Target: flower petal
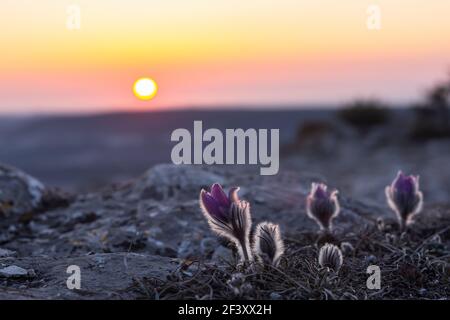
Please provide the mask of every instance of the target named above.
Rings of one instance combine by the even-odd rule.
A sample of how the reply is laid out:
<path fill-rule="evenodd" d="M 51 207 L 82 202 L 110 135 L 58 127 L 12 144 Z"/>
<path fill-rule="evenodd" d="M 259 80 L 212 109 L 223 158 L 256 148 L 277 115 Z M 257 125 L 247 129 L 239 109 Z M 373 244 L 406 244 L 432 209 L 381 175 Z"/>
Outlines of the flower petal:
<path fill-rule="evenodd" d="M 415 178 L 412 176 L 406 176 L 402 174 L 400 174 L 396 180 L 395 183 L 394 187 L 397 192 L 404 194 L 410 194 L 410 195 L 414 194 L 415 190 L 415 183 L 416 185 Z"/>
<path fill-rule="evenodd" d="M 211 193 L 212 197 L 216 200 L 219 205 L 227 208 L 231 205 L 230 201 L 227 196 L 220 184 L 215 183 L 211 188 Z"/>
<path fill-rule="evenodd" d="M 320 184 L 316 185 L 316 188 L 314 192 L 313 196 L 318 199 L 326 199 L 328 198 L 327 187 L 323 184 Z"/>
<path fill-rule="evenodd" d="M 240 201 L 239 198 L 238 194 L 237 194 L 240 189 L 239 187 L 234 187 L 230 189 L 229 194 L 229 200 L 232 202 L 238 202 Z"/>
<path fill-rule="evenodd" d="M 221 218 L 221 214 L 220 207 L 218 203 L 215 199 L 215 198 L 211 196 L 212 195 L 204 190 L 202 190 L 201 193 L 201 198 L 202 206 L 204 207 L 208 214 L 214 218 Z"/>

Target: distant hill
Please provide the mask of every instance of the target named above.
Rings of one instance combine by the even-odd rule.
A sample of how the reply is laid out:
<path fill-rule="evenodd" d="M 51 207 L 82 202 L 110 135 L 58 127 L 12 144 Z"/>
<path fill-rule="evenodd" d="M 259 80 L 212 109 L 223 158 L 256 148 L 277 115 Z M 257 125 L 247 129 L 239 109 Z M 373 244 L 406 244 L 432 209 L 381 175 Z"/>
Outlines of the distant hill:
<path fill-rule="evenodd" d="M 223 111 L 184 110 L 180 111 L 138 113 L 117 113 L 93 115 L 67 116 L 45 116 L 21 118 L 0 118 L 0 162 L 16 166 L 30 173 L 49 185 L 59 186 L 69 189 L 88 190 L 110 183 L 132 178 L 157 163 L 170 162 L 170 152 L 173 145 L 170 141 L 170 135 L 173 130 L 179 128 L 192 128 L 194 120 L 202 120 L 205 128 L 216 128 L 220 129 L 231 128 L 280 128 L 281 143 L 286 143 L 292 137 L 300 123 L 306 119 L 330 117 L 330 112 L 324 111 L 293 110 L 273 111 L 241 111 L 237 110 Z"/>

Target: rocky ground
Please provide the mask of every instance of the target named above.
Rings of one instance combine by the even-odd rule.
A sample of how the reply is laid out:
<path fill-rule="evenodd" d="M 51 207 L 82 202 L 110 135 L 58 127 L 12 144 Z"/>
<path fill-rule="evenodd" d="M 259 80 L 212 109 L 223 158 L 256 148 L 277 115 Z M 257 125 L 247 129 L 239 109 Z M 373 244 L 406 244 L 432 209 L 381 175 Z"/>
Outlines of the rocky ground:
<path fill-rule="evenodd" d="M 345 132 L 326 127 L 318 134 L 308 135 L 284 149 L 281 171 L 275 176 L 260 176 L 258 168 L 195 166 L 156 165 L 139 177 L 127 182 L 108 186 L 96 192 L 73 194 L 47 187 L 29 175 L 6 165 L 0 165 L 0 299 L 221 299 L 225 298 L 306 299 L 448 299 L 450 291 L 449 244 L 450 229 L 449 170 L 450 149 L 448 140 L 434 141 L 426 144 L 406 143 L 375 135 L 349 139 Z M 226 188 L 236 185 L 241 186 L 240 196 L 251 203 L 254 224 L 267 220 L 280 224 L 287 249 L 280 266 L 243 274 L 236 265 L 236 258 L 232 246 L 212 234 L 199 209 L 198 201 L 199 191 L 218 181 Z M 407 233 L 399 233 L 394 215 L 385 204 L 383 188 L 394 178 L 397 169 L 421 174 L 426 207 Z M 313 181 L 323 181 L 340 190 L 341 214 L 335 221 L 335 230 L 332 237 L 325 238 L 318 233 L 317 225 L 305 215 L 305 197 Z M 338 275 L 319 268 L 317 262 L 318 247 L 325 242 L 331 242 L 341 246 L 344 241 L 344 264 Z M 382 274 L 382 289 L 369 291 L 366 286 L 366 267 L 374 264 L 380 266 Z M 66 285 L 69 265 L 78 265 L 81 269 L 81 290 L 69 290 Z"/>

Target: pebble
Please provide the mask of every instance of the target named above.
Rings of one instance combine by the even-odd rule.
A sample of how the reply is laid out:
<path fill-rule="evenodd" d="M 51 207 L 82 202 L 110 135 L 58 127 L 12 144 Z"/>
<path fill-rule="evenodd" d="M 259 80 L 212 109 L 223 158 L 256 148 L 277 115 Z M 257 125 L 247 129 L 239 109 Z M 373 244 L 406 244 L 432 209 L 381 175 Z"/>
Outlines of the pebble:
<path fill-rule="evenodd" d="M 2 276 L 8 278 L 26 277 L 28 276 L 28 272 L 26 269 L 13 265 L 0 269 L 0 276 Z"/>
<path fill-rule="evenodd" d="M 188 240 L 183 240 L 179 246 L 177 252 L 177 256 L 182 259 L 186 259 L 194 255 L 194 250 L 192 241 Z"/>
<path fill-rule="evenodd" d="M 270 299 L 273 300 L 281 300 L 282 298 L 282 297 L 279 293 L 273 292 L 271 293 L 270 294 Z"/>
<path fill-rule="evenodd" d="M 1 249 L 0 247 L 0 258 L 14 257 L 17 256 L 17 252 L 15 251 L 10 250 L 6 249 Z"/>
<path fill-rule="evenodd" d="M 377 258 L 373 255 L 369 255 L 364 258 L 365 262 L 371 264 L 376 262 L 377 260 Z"/>

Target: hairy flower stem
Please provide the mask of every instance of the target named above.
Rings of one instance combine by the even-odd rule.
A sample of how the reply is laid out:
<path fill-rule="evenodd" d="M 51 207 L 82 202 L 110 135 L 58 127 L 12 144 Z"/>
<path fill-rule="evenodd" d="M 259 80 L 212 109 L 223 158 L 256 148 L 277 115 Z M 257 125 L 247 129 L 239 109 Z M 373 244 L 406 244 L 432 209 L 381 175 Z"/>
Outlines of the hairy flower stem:
<path fill-rule="evenodd" d="M 400 220 L 399 223 L 399 229 L 400 233 L 402 233 L 406 231 L 407 229 L 407 228 L 406 224 L 404 220 Z"/>
<path fill-rule="evenodd" d="M 241 258 L 245 262 L 250 262 L 253 260 L 253 256 L 251 254 L 249 242 L 247 238 L 240 238 L 239 241 L 239 251 Z"/>

